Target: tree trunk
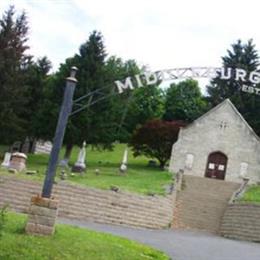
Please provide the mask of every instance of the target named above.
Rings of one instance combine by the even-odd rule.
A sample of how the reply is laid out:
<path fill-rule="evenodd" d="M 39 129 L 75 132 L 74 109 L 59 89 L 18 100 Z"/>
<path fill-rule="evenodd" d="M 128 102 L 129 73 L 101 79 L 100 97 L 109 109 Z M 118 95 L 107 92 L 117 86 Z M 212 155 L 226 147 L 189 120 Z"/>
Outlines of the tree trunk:
<path fill-rule="evenodd" d="M 159 160 L 161 170 L 162 168 L 163 170 L 166 163 L 166 161 L 164 160 Z"/>
<path fill-rule="evenodd" d="M 73 148 L 74 145 L 71 143 L 67 143 L 69 144 L 66 144 L 64 156 L 64 160 L 65 158 L 68 162 L 69 161 Z"/>
<path fill-rule="evenodd" d="M 32 155 L 35 151 L 37 140 L 36 138 L 30 138 L 30 146 L 29 153 L 32 153 Z"/>

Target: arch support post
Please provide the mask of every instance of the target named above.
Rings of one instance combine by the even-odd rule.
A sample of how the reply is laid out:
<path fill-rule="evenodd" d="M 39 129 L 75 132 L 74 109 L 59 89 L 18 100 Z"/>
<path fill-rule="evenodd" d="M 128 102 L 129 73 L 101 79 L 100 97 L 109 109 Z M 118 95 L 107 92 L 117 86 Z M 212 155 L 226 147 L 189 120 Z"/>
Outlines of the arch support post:
<path fill-rule="evenodd" d="M 62 105 L 60 111 L 57 125 L 55 135 L 46 173 L 41 196 L 37 195 L 32 197 L 28 214 L 28 220 L 26 226 L 26 233 L 36 235 L 52 235 L 55 230 L 55 224 L 57 216 L 58 211 L 58 207 L 59 201 L 55 198 L 52 197 L 52 190 L 54 182 L 60 149 L 61 149 L 64 137 L 65 131 L 69 116 L 71 112 L 73 103 L 73 96 L 77 81 L 75 77 L 77 69 L 76 67 L 72 67 L 70 77 L 66 78 L 66 83 Z"/>

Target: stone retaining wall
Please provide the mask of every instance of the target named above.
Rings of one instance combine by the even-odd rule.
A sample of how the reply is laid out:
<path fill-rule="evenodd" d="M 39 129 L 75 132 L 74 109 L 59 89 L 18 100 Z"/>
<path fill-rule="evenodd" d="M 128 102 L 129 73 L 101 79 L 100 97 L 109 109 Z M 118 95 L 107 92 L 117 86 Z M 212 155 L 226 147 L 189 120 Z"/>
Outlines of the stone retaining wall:
<path fill-rule="evenodd" d="M 232 204 L 229 204 L 222 220 L 220 232 L 222 236 L 235 239 L 251 241 L 260 242 L 260 204 L 244 203 L 236 203 Z"/>
<path fill-rule="evenodd" d="M 164 228 L 169 227 L 172 221 L 174 198 L 175 200 L 175 192 L 166 196 L 145 196 L 119 191 L 119 192 L 82 187 L 82 186 L 68 184 L 63 181 L 54 187 L 54 195 L 60 202 L 58 217 L 83 220 L 104 223 L 117 224 L 149 228 Z M 7 176 L 0 176 L 0 207 L 7 203 L 11 209 L 24 213 L 28 213 L 31 197 L 41 193 L 41 183 L 34 182 L 29 180 L 19 179 Z"/>

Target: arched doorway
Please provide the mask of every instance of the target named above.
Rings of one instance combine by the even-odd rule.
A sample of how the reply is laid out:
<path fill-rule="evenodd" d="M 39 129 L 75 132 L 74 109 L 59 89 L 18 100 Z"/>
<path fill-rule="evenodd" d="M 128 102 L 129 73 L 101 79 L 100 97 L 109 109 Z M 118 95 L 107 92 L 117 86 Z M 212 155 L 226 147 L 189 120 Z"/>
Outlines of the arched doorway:
<path fill-rule="evenodd" d="M 208 157 L 207 165 L 205 173 L 205 177 L 219 179 L 224 180 L 225 178 L 226 169 L 227 165 L 227 161 L 228 159 L 226 155 L 220 152 L 212 152 Z"/>

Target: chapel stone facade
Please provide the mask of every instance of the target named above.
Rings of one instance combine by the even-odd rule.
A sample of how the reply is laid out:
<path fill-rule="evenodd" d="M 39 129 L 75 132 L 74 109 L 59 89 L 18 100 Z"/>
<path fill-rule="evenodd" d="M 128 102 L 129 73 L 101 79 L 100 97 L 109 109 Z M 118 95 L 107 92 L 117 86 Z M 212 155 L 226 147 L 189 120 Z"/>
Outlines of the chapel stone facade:
<path fill-rule="evenodd" d="M 170 163 L 170 172 L 177 172 L 181 169 L 184 170 L 185 174 L 218 179 L 236 182 L 241 182 L 244 178 L 248 178 L 252 184 L 260 181 L 260 139 L 238 111 L 229 99 L 227 99 L 221 103 L 186 127 L 182 128 L 179 133 L 178 141 L 173 145 Z"/>

